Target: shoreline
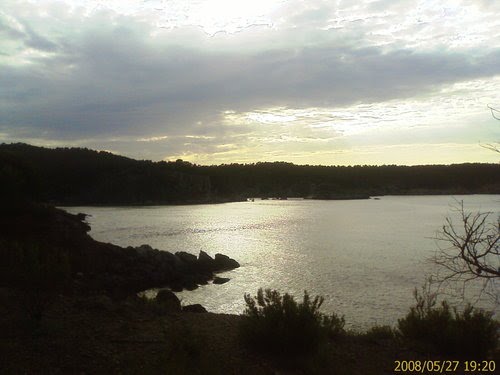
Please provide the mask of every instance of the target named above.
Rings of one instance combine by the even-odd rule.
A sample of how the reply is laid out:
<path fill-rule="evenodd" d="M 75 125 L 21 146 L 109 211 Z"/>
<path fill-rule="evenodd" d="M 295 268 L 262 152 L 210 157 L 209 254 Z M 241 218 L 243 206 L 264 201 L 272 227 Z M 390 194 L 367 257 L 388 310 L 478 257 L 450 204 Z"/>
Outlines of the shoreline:
<path fill-rule="evenodd" d="M 84 215 L 74 215 L 46 205 L 30 205 L 7 214 L 2 212 L 0 245 L 10 243 L 14 252 L 34 251 L 43 261 L 41 250 L 55 252 L 56 258 L 48 258 L 41 268 L 37 262 L 24 269 L 26 279 L 17 280 L 17 258 L 9 265 L 12 278 L 4 273 L 0 289 L 0 367 L 1 373 L 77 373 L 100 374 L 120 373 L 141 374 L 204 374 L 208 373 L 266 375 L 281 372 L 298 375 L 305 373 L 328 374 L 335 369 L 347 374 L 384 374 L 393 372 L 395 360 L 447 359 L 433 351 L 419 351 L 381 327 L 362 332 L 347 331 L 341 338 L 328 340 L 322 350 L 312 357 L 277 357 L 267 353 L 257 353 L 242 345 L 239 328 L 244 315 L 211 313 L 198 305 L 183 306 L 175 294 L 165 289 L 152 301 L 135 295 L 139 290 L 177 284 L 183 288 L 207 281 L 216 274 L 206 272 L 213 269 L 218 258 L 236 267 L 235 261 L 222 255 L 213 259 L 203 252 L 198 256 L 180 252 L 174 254 L 153 249 L 148 245 L 125 248 L 93 240 L 88 233 L 91 227 L 83 221 Z M 490 358 L 500 360 L 498 349 Z M 60 268 L 67 262 L 71 269 Z"/>
<path fill-rule="evenodd" d="M 490 192 L 486 193 L 480 192 L 467 192 L 445 191 L 443 192 L 418 192 L 398 193 L 374 194 L 359 196 L 352 196 L 328 198 L 320 197 L 287 197 L 286 199 L 280 198 L 265 198 L 257 197 L 233 199 L 218 201 L 185 202 L 171 203 L 160 202 L 146 203 L 136 203 L 106 204 L 95 203 L 91 204 L 83 203 L 66 203 L 50 202 L 49 204 L 59 208 L 74 207 L 134 207 L 148 207 L 185 206 L 208 205 L 217 205 L 230 203 L 234 203 L 268 201 L 328 201 L 355 200 L 367 200 L 388 197 L 398 197 L 443 196 L 447 195 L 452 196 L 475 196 L 482 195 L 487 196 L 496 195 L 500 195 L 500 192 Z"/>

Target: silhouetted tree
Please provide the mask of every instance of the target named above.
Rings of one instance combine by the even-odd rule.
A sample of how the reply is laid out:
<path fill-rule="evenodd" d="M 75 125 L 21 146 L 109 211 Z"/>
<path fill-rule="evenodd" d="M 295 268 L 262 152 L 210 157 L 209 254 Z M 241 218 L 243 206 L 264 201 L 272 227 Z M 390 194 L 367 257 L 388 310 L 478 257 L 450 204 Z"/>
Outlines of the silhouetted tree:
<path fill-rule="evenodd" d="M 483 280 L 483 287 L 481 292 L 485 291 L 499 303 L 500 294 L 497 284 L 500 280 L 500 216 L 493 218 L 493 212 L 465 212 L 463 200 L 457 208 L 461 222 L 457 225 L 448 217 L 436 239 L 445 244 L 434 257 L 433 261 L 445 270 L 444 276 L 438 277 L 438 282 L 461 282 L 463 286 L 462 291 L 463 293 L 466 285 L 470 280 Z M 500 110 L 488 105 L 492 115 L 496 120 L 500 120 Z M 488 144 L 482 146 L 493 151 L 500 152 L 498 145 Z"/>
<path fill-rule="evenodd" d="M 498 283 L 500 279 L 500 217 L 493 218 L 493 212 L 466 212 L 462 201 L 457 208 L 460 218 L 459 224 L 455 224 L 449 217 L 435 238 L 443 244 L 432 260 L 446 271 L 438 277 L 438 282 L 461 282 L 464 288 L 472 280 L 483 280 L 483 287 L 482 292 L 486 292 L 498 301 L 499 297 Z"/>

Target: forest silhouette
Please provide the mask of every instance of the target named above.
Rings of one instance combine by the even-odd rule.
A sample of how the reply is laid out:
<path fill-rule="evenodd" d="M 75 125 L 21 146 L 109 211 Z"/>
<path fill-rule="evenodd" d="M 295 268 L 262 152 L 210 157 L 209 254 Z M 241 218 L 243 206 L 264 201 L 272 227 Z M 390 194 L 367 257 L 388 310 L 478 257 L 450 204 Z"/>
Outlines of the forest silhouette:
<path fill-rule="evenodd" d="M 469 164 L 406 166 L 389 165 L 377 166 L 326 166 L 296 165 L 284 162 L 261 162 L 249 164 L 225 164 L 214 166 L 202 166 L 180 160 L 167 162 L 140 161 L 102 151 L 95 151 L 83 148 L 60 148 L 52 149 L 18 143 L 0 145 L 0 176 L 2 197 L 10 201 L 24 198 L 61 205 L 164 204 L 209 203 L 243 200 L 250 197 L 272 198 L 295 197 L 323 199 L 349 199 L 392 194 L 445 194 L 500 193 L 500 164 Z"/>

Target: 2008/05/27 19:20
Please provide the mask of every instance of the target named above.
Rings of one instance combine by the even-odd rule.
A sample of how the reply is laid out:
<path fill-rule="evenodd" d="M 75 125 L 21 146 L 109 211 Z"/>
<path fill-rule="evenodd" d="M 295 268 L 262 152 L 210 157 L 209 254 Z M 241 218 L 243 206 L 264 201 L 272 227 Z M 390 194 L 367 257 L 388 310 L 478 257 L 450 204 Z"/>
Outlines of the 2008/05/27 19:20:
<path fill-rule="evenodd" d="M 484 360 L 480 361 L 472 360 L 468 361 L 448 360 L 394 360 L 395 365 L 394 372 L 424 372 L 445 373 L 454 372 L 458 370 L 461 370 L 465 372 L 495 372 L 496 368 L 496 362 L 493 360 Z"/>

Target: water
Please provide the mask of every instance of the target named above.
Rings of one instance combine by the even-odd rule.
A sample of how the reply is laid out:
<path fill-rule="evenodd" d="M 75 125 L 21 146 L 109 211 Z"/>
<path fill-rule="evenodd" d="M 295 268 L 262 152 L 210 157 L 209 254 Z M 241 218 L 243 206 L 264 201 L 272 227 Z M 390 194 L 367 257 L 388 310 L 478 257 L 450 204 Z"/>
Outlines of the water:
<path fill-rule="evenodd" d="M 463 199 L 466 209 L 500 212 L 500 195 L 474 195 L 470 196 L 388 196 L 375 200 L 319 201 L 303 200 L 242 202 L 212 205 L 128 207 L 77 207 L 65 208 L 72 213 L 83 212 L 90 214 L 91 236 L 97 240 L 124 246 L 149 244 L 155 248 L 174 252 L 183 250 L 197 255 L 201 249 L 212 256 L 220 252 L 238 260 L 242 267 L 223 274 L 232 280 L 224 285 L 207 285 L 190 292 L 186 291 L 178 294 L 185 304 L 200 303 L 210 311 L 224 313 L 241 313 L 244 309 L 243 293 L 255 293 L 259 287 L 274 288 L 300 297 L 304 290 L 325 296 L 324 312 L 334 311 L 345 315 L 348 326 L 356 328 L 364 328 L 377 324 L 394 325 L 408 310 L 413 303 L 412 290 L 423 283 L 427 276 L 434 272 L 434 265 L 427 260 L 437 251 L 437 244 L 433 238 L 459 201 Z"/>

